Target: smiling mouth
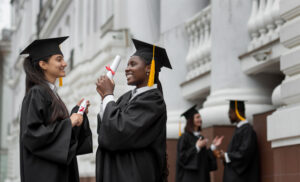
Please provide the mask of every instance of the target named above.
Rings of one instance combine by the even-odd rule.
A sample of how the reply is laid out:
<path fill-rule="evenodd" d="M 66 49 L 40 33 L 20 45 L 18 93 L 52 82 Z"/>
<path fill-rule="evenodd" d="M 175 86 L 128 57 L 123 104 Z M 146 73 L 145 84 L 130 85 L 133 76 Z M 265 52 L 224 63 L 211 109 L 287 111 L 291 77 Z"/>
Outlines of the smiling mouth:
<path fill-rule="evenodd" d="M 131 76 L 127 76 L 127 81 L 129 82 L 131 80 L 132 76 L 130 75 Z"/>
<path fill-rule="evenodd" d="M 131 74 L 126 74 L 126 78 L 129 79 L 133 77 L 133 75 Z"/>

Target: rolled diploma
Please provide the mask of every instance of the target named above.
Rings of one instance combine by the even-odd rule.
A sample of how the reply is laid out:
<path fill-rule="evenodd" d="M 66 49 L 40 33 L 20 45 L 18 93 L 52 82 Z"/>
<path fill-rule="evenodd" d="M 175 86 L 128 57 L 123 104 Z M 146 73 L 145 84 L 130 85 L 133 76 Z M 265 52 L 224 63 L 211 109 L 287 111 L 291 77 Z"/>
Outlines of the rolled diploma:
<path fill-rule="evenodd" d="M 81 104 L 79 108 L 77 113 L 83 115 L 84 111 L 85 112 L 87 104 L 87 101 L 84 99 Z"/>
<path fill-rule="evenodd" d="M 113 72 L 117 72 L 116 71 L 119 65 L 121 58 L 119 55 L 117 55 L 114 60 L 111 66 L 112 67 L 110 67 Z M 111 71 L 108 71 L 106 75 L 107 75 L 108 78 L 112 79 L 114 75 L 113 75 Z"/>

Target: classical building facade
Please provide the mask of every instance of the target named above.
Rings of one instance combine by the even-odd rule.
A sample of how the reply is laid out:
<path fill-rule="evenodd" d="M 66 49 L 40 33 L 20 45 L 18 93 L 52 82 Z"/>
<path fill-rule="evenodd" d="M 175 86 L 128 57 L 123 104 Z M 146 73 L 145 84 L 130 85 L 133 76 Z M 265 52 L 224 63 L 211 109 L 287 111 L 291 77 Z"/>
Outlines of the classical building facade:
<path fill-rule="evenodd" d="M 289 181 L 300 177 L 300 170 L 284 166 L 279 169 L 280 161 L 289 161 L 289 156 L 283 155 L 284 151 L 296 155 L 300 147 L 300 126 L 297 115 L 300 109 L 300 90 L 298 85 L 300 81 L 299 40 L 300 1 L 296 0 L 191 0 L 91 0 L 87 1 L 77 0 L 12 0 L 12 32 L 10 54 L 4 64 L 4 78 L 2 92 L 2 120 L 7 121 L 8 165 L 6 182 L 19 182 L 19 150 L 18 143 L 20 108 L 25 91 L 25 76 L 22 66 L 23 56 L 19 56 L 19 52 L 34 39 L 62 36 L 71 36 L 61 47 L 68 64 L 68 72 L 64 80 L 64 86 L 59 89 L 59 93 L 69 109 L 82 97 L 89 99 L 92 103 L 89 116 L 94 137 L 94 152 L 97 148 L 96 117 L 100 107 L 100 98 L 95 91 L 95 81 L 100 75 L 105 73 L 105 66 L 110 64 L 117 53 L 123 58 L 115 77 L 116 88 L 115 92 L 116 98 L 131 88 L 126 83 L 124 72 L 128 59 L 134 51 L 130 38 L 135 38 L 160 45 L 166 48 L 174 70 L 163 69 L 160 75 L 168 111 L 167 134 L 170 171 L 170 181 L 174 181 L 176 146 L 179 128 L 183 131 L 184 125 L 178 124 L 185 121 L 179 116 L 183 111 L 194 103 L 199 105 L 204 125 L 204 132 L 210 140 L 214 135 L 225 135 L 225 140 L 222 146 L 225 150 L 234 129 L 229 126 L 228 113 L 228 99 L 233 98 L 246 100 L 246 118 L 257 128 L 258 140 L 269 144 L 262 151 L 270 151 L 271 158 L 263 158 L 261 164 L 271 164 L 266 167 L 262 166 L 262 180 L 267 181 L 280 181 L 282 176 Z M 95 153 L 79 157 L 80 176 L 86 181 L 92 180 L 95 174 Z M 219 171 L 212 173 L 212 181 L 221 181 L 223 164 L 219 163 Z M 262 121 L 258 122 L 259 114 L 263 114 Z M 264 124 L 265 128 L 263 131 L 259 125 Z M 295 167 L 299 164 L 294 162 Z"/>
<path fill-rule="evenodd" d="M 5 69 L 4 65 L 7 65 L 10 53 L 10 43 L 11 31 L 7 29 L 3 29 L 1 33 L 0 46 L 0 104 L 0 119 L 1 117 L 0 126 L 0 181 L 4 181 L 6 177 L 7 173 L 7 169 L 8 145 L 7 140 L 8 132 L 7 128 L 9 121 L 5 120 L 3 116 L 5 116 L 5 113 L 3 113 L 5 106 L 5 104 L 3 104 L 5 100 L 3 92 L 5 87 L 3 86 L 4 84 L 4 77 L 8 76 L 6 71 L 3 70 Z"/>

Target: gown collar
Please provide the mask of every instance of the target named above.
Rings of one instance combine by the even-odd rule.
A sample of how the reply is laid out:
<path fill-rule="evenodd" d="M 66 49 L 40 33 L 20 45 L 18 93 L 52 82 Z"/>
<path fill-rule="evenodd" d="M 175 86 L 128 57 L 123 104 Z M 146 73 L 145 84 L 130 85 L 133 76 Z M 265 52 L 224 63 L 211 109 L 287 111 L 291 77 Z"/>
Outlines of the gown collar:
<path fill-rule="evenodd" d="M 157 84 L 152 85 L 154 86 L 149 87 L 147 86 L 139 88 L 136 88 L 132 90 L 132 96 L 130 100 L 131 100 L 138 95 L 145 92 L 150 90 L 155 89 L 157 88 Z"/>
<path fill-rule="evenodd" d="M 200 136 L 201 134 L 201 132 L 199 131 L 194 131 L 193 134 L 195 136 Z"/>
<path fill-rule="evenodd" d="M 48 85 L 55 95 L 57 96 L 57 87 L 53 84 L 49 82 L 47 82 Z"/>
<path fill-rule="evenodd" d="M 250 123 L 246 120 L 242 121 L 239 121 L 237 125 L 237 128 L 239 128 L 244 125 Z"/>

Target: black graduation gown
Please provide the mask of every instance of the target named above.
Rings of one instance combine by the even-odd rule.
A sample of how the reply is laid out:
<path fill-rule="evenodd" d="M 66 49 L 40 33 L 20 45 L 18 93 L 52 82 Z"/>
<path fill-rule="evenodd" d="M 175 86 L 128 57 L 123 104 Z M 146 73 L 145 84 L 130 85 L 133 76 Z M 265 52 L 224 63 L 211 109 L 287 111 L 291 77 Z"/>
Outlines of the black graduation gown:
<path fill-rule="evenodd" d="M 21 182 L 79 182 L 79 176 L 76 155 L 90 153 L 92 152 L 92 134 L 89 126 L 89 122 L 85 113 L 83 124 L 79 127 L 76 126 L 72 128 L 70 118 L 59 120 L 50 124 L 48 122 L 52 112 L 51 107 L 52 100 L 50 95 L 42 86 L 33 86 L 25 96 L 22 104 L 20 124 L 20 164 Z M 72 113 L 78 111 L 78 106 L 73 108 Z"/>
<path fill-rule="evenodd" d="M 225 163 L 223 181 L 226 182 L 259 182 L 259 156 L 258 151 L 256 134 L 251 125 L 249 124 L 245 124 L 235 130 L 234 134 L 230 143 L 227 150 L 228 156 L 231 161 L 230 163 Z"/>
<path fill-rule="evenodd" d="M 188 132 L 185 133 L 179 138 L 177 148 L 176 174 L 176 182 L 210 182 L 210 171 L 217 170 L 217 163 L 212 151 L 203 146 L 198 154 L 195 146 L 198 139 L 199 138 L 192 133 Z"/>
<path fill-rule="evenodd" d="M 153 89 L 140 94 L 129 101 L 131 97 L 131 92 L 128 92 L 119 98 L 117 102 L 109 102 L 103 114 L 102 122 L 98 114 L 98 139 L 99 145 L 96 156 L 96 182 L 161 182 L 162 180 L 163 170 L 165 169 L 166 141 L 166 124 L 167 116 L 165 103 L 163 97 L 158 89 Z"/>

